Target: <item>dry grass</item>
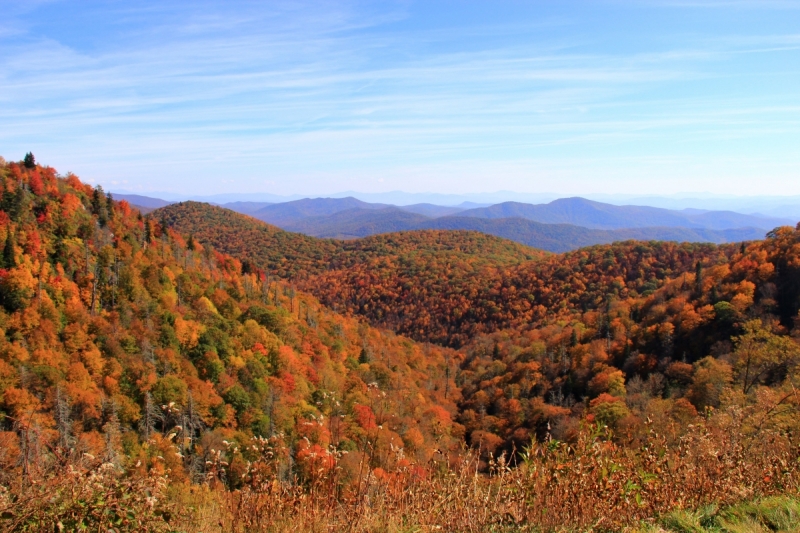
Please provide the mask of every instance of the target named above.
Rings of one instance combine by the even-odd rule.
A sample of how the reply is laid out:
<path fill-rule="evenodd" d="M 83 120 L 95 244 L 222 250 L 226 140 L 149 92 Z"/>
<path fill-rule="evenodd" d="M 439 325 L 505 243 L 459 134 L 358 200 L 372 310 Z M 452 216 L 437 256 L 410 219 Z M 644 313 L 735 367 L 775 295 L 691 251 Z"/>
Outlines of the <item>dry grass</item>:
<path fill-rule="evenodd" d="M 265 446 L 243 475 L 239 489 L 229 491 L 221 482 L 224 472 L 210 467 L 207 484 L 168 484 L 165 477 L 123 475 L 106 466 L 67 469 L 34 483 L 8 483 L 0 500 L 6 528 L 17 531 L 57 531 L 59 521 L 69 530 L 85 525 L 89 531 L 144 531 L 263 532 L 294 531 L 327 532 L 530 531 L 620 531 L 644 522 L 644 531 L 787 531 L 797 525 L 800 507 L 797 500 L 768 498 L 775 495 L 798 493 L 798 448 L 785 433 L 763 430 L 751 435 L 729 416 L 691 426 L 681 438 L 671 440 L 652 431 L 636 448 L 616 444 L 602 431 L 584 431 L 576 443 L 545 442 L 528 450 L 513 468 L 501 459 L 492 462 L 490 474 L 478 473 L 476 456 L 466 453 L 452 465 L 432 463 L 426 470 L 402 465 L 389 472 L 365 469 L 361 478 L 344 483 L 337 468 L 321 469 L 302 480 L 278 481 L 275 449 Z"/>

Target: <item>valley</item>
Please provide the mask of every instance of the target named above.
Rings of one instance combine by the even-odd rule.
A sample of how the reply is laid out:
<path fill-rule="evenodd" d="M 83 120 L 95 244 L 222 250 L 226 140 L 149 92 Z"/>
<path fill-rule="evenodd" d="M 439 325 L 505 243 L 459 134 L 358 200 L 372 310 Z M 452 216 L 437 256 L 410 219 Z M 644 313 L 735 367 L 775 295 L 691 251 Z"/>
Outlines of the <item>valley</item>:
<path fill-rule="evenodd" d="M 767 231 L 764 239 L 723 244 L 630 239 L 554 253 L 478 231 L 440 228 L 381 233 L 355 239 L 320 238 L 284 230 L 248 215 L 200 202 L 170 203 L 143 214 L 128 203 L 49 167 L 11 162 L 1 166 L 0 241 L 4 243 L 0 273 L 0 410 L 3 519 L 21 526 L 56 510 L 45 499 L 56 493 L 65 517 L 81 503 L 64 490 L 70 476 L 101 476 L 110 493 L 122 491 L 120 483 L 140 483 L 139 493 L 161 494 L 157 507 L 135 497 L 121 508 L 136 509 L 138 528 L 156 528 L 168 513 L 186 525 L 204 520 L 193 509 L 242 504 L 234 521 L 269 508 L 273 527 L 295 521 L 359 519 L 385 525 L 400 504 L 421 521 L 431 520 L 433 506 L 444 506 L 438 522 L 460 530 L 465 510 L 480 508 L 475 498 L 506 494 L 476 519 L 488 528 L 507 515 L 533 527 L 553 527 L 558 518 L 542 509 L 562 505 L 574 527 L 586 527 L 601 514 L 615 529 L 675 509 L 673 488 L 680 478 L 684 506 L 739 502 L 730 485 L 751 497 L 764 497 L 800 484 L 796 465 L 796 414 L 800 404 L 793 391 L 800 358 L 797 323 L 800 310 L 800 229 L 786 225 Z M 281 211 L 283 219 L 340 215 L 348 209 L 322 215 L 306 203 Z M 710 450 L 729 461 L 712 470 L 684 460 Z M 535 504 L 513 495 L 520 485 Z M 467 216 L 463 220 L 502 221 L 509 219 Z M 604 461 L 622 466 L 609 477 Z M 373 494 L 376 507 L 364 505 L 364 494 Z M 468 496 L 466 476 L 478 476 Z M 594 224 L 615 225 L 597 214 Z M 627 489 L 637 497 L 616 498 Z"/>

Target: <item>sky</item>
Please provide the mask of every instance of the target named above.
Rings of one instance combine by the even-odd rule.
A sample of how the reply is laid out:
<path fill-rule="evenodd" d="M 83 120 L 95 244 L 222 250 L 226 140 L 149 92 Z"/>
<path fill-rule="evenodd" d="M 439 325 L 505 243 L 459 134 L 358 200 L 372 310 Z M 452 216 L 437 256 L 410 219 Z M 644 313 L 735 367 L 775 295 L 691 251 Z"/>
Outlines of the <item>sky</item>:
<path fill-rule="evenodd" d="M 160 191 L 188 194 L 253 193 L 321 195 L 349 190 L 370 193 L 396 191 L 462 194 L 504 190 L 565 195 L 709 193 L 747 195 L 800 195 L 800 0 L 723 0 L 461 1 L 151 2 L 0 0 L 0 156 L 17 161 L 29 150 L 42 163 L 113 190 L 144 194 Z"/>

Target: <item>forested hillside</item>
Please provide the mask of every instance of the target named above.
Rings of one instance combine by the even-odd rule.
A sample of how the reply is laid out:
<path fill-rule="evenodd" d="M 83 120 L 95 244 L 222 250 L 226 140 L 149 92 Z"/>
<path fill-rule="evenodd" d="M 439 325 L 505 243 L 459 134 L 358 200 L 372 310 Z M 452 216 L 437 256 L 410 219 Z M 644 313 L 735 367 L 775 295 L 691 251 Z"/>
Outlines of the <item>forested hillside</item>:
<path fill-rule="evenodd" d="M 581 247 L 627 240 L 660 240 L 682 242 L 702 242 L 727 243 L 762 239 L 766 232 L 762 226 L 726 226 L 737 221 L 757 221 L 762 224 L 769 219 L 720 212 L 703 214 L 723 224 L 719 230 L 698 226 L 687 218 L 676 217 L 687 223 L 682 227 L 653 226 L 641 227 L 631 220 L 631 226 L 619 229 L 599 229 L 564 223 L 544 223 L 517 216 L 518 209 L 511 209 L 508 205 L 529 208 L 543 207 L 524 204 L 499 204 L 485 210 L 473 210 L 447 215 L 437 214 L 435 218 L 411 210 L 420 206 L 397 207 L 371 203 L 359 208 L 355 199 L 323 199 L 290 202 L 267 206 L 274 218 L 261 215 L 262 211 L 250 212 L 240 206 L 229 206 L 234 210 L 272 224 L 278 224 L 282 230 L 320 238 L 348 240 L 386 233 L 427 230 L 476 231 L 539 249 L 557 253 L 571 251 Z M 231 221 L 236 226 L 253 226 L 252 222 L 218 212 L 222 208 L 186 201 L 184 209 L 173 205 L 164 212 L 183 228 L 189 231 L 207 224 L 196 217 L 207 212 L 209 219 Z M 623 209 L 605 204 L 597 204 L 608 208 Z M 492 213 L 499 215 L 509 214 L 515 216 L 495 217 Z M 485 216 L 466 216 L 472 212 Z M 629 208 L 647 211 L 651 208 Z M 286 253 L 291 253 L 291 244 Z"/>
<path fill-rule="evenodd" d="M 474 339 L 467 348 L 467 358 L 458 382 L 463 383 L 462 421 L 470 434 L 510 447 L 551 431 L 559 438 L 570 438 L 577 430 L 576 420 L 586 417 L 598 420 L 633 439 L 648 427 L 646 422 L 668 415 L 689 421 L 697 414 L 734 400 L 743 405 L 758 390 L 762 401 L 777 403 L 788 401 L 800 356 L 797 337 L 800 332 L 800 229 L 784 228 L 776 229 L 766 240 L 735 249 L 704 250 L 702 254 L 673 250 L 670 256 L 683 255 L 685 269 L 675 265 L 668 276 L 655 275 L 653 283 L 639 288 L 625 287 L 618 268 L 636 270 L 624 253 L 605 252 L 605 264 L 592 260 L 592 249 L 572 256 L 575 272 L 566 267 L 556 268 L 562 286 L 544 287 L 542 319 L 532 321 L 532 326 L 505 330 Z M 535 285 L 547 267 L 518 272 L 516 282 Z M 643 245 L 633 245 L 627 250 L 629 258 L 642 251 Z M 777 386 L 782 393 L 760 386 Z M 590 273 L 582 277 L 576 270 Z"/>
<path fill-rule="evenodd" d="M 0 520 L 14 531 L 50 527 L 162 531 L 315 530 L 351 525 L 357 531 L 387 530 L 411 523 L 444 530 L 489 530 L 513 524 L 531 532 L 565 525 L 584 530 L 604 520 L 612 531 L 672 510 L 797 491 L 800 486 L 797 378 L 800 367 L 800 228 L 779 227 L 761 241 L 725 246 L 630 241 L 553 255 L 477 232 L 435 230 L 389 234 L 340 243 L 289 233 L 227 210 L 192 202 L 170 205 L 146 216 L 71 175 L 59 176 L 52 168 L 0 161 Z"/>
<path fill-rule="evenodd" d="M 334 249 L 334 241 L 316 240 L 288 233 L 285 242 L 295 238 L 304 242 L 303 255 L 288 247 L 292 260 L 282 258 L 270 232 L 258 221 L 206 204 L 185 203 L 172 205 L 155 213 L 182 233 L 195 235 L 236 256 L 280 275 L 283 264 L 300 263 L 304 269 L 293 278 L 298 287 L 312 293 L 335 310 L 365 316 L 375 323 L 421 340 L 460 346 L 478 334 L 531 325 L 579 310 L 591 310 L 602 306 L 610 295 L 636 296 L 659 288 L 665 281 L 696 269 L 698 263 L 712 265 L 725 260 L 737 250 L 739 245 L 679 244 L 668 242 L 629 242 L 593 247 L 560 255 L 550 255 L 477 232 L 449 231 L 405 232 L 339 243 Z M 274 255 L 268 260 L 261 259 L 266 251 Z"/>
<path fill-rule="evenodd" d="M 328 259 L 340 249 L 341 244 L 331 240 L 321 240 L 300 234 L 287 232 L 245 215 L 203 203 L 187 201 L 175 204 L 159 209 L 154 217 L 165 226 L 172 227 L 186 235 L 195 235 L 203 241 L 211 244 L 224 253 L 231 253 L 245 261 L 258 264 L 260 268 L 265 269 L 281 277 L 289 278 L 302 274 L 318 272 L 325 268 Z"/>
<path fill-rule="evenodd" d="M 580 420 L 599 416 L 607 424 L 635 434 L 656 408 L 679 417 L 721 404 L 720 392 L 731 382 L 739 382 L 744 393 L 758 383 L 780 384 L 797 362 L 797 342 L 786 335 L 795 330 L 800 304 L 800 231 L 788 227 L 775 230 L 762 242 L 725 245 L 630 241 L 516 262 L 490 260 L 475 247 L 473 259 L 463 255 L 442 260 L 435 250 L 394 260 L 394 256 L 361 255 L 295 279 L 295 283 L 335 310 L 368 318 L 373 323 L 425 341 L 463 348 L 467 356 L 456 377 L 464 396 L 460 415 L 469 443 L 493 450 L 518 448 L 534 436 L 543 438 L 548 428 L 561 439 L 575 434 Z M 742 345 L 779 350 L 753 374 L 742 373 Z M 382 236 L 402 247 L 411 233 Z M 346 243 L 351 248 L 379 240 L 375 237 Z"/>
<path fill-rule="evenodd" d="M 319 239 L 285 231 L 248 216 L 208 204 L 195 202 L 181 202 L 158 210 L 154 215 L 155 219 L 185 235 L 194 235 L 221 251 L 234 255 L 246 263 L 244 268 L 262 268 L 269 274 L 288 279 L 308 277 L 338 267 L 377 258 L 409 255 L 438 260 L 432 257 L 446 255 L 449 260 L 468 259 L 470 263 L 487 264 L 514 264 L 545 256 L 546 253 L 499 238 L 477 232 L 459 231 L 419 231 L 375 236 L 351 242 L 328 239 Z"/>
<path fill-rule="evenodd" d="M 383 263 L 373 264 L 359 263 L 332 270 L 298 281 L 299 286 L 314 293 L 325 303 L 335 309 L 365 316 L 376 323 L 405 333 L 415 338 L 460 347 L 478 334 L 504 329 L 524 328 L 570 316 L 575 312 L 601 309 L 609 299 L 635 297 L 655 290 L 670 279 L 695 269 L 697 262 L 715 264 L 736 248 L 691 244 L 626 242 L 613 245 L 598 246 L 515 265 L 497 265 L 464 277 L 457 264 L 438 264 L 415 265 Z"/>
<path fill-rule="evenodd" d="M 459 394 L 452 379 L 459 355 L 449 349 L 419 344 L 327 311 L 312 298 L 255 271 L 244 274 L 241 262 L 164 227 L 72 176 L 58 177 L 53 169 L 11 163 L 0 167 L 0 240 L 3 244 L 0 280 L 0 469 L 5 477 L 20 468 L 27 474 L 87 454 L 117 464 L 202 479 L 216 452 L 225 448 L 233 486 L 245 475 L 249 458 L 246 445 L 252 437 L 281 439 L 293 452 L 284 462 L 285 475 L 307 475 L 335 453 L 349 453 L 339 466 L 357 473 L 366 441 L 370 442 L 371 463 L 391 460 L 393 448 L 404 447 L 406 460 L 423 462 L 457 448 L 462 435 L 454 421 Z M 279 244 L 285 241 L 275 232 L 267 234 Z"/>

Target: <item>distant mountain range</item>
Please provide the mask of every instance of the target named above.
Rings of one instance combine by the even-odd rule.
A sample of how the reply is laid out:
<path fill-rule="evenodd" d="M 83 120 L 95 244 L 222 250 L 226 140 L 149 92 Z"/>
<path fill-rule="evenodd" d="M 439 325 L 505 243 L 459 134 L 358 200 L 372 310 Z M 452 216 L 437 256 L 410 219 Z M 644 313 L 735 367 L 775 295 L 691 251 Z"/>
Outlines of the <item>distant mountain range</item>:
<path fill-rule="evenodd" d="M 518 202 L 505 202 L 489 206 L 466 203 L 460 206 L 444 206 L 426 203 L 402 206 L 367 202 L 351 197 L 341 198 L 308 198 L 279 203 L 239 201 L 216 205 L 250 216 L 288 231 L 321 238 L 351 239 L 392 232 L 427 229 L 474 230 L 553 252 L 562 252 L 584 246 L 632 239 L 722 243 L 762 239 L 767 231 L 782 225 L 796 225 L 793 219 L 742 214 L 731 211 L 709 211 L 698 209 L 673 210 L 647 206 L 618 206 L 577 197 L 558 199 L 545 204 L 529 204 Z M 147 212 L 170 203 L 164 200 L 140 196 L 119 194 L 117 198 L 126 200 Z"/>
<path fill-rule="evenodd" d="M 748 227 L 767 229 L 791 223 L 791 220 L 787 219 L 748 215 L 727 211 L 708 211 L 689 209 L 679 211 L 645 206 L 617 206 L 576 197 L 555 200 L 546 204 L 533 205 L 515 202 L 507 202 L 487 207 L 463 211 L 459 216 L 494 219 L 516 217 L 549 224 L 572 224 L 594 229 L 614 229 L 656 227 L 682 227 L 721 230 Z"/>
<path fill-rule="evenodd" d="M 146 214 L 158 208 L 169 205 L 173 203 L 162 199 L 130 194 L 118 194 L 113 197 L 118 200 L 124 200 L 138 208 L 141 211 Z"/>
<path fill-rule="evenodd" d="M 765 230 L 757 228 L 746 228 L 719 230 L 673 227 L 648 227 L 607 230 L 592 229 L 570 224 L 546 224 L 517 217 L 490 219 L 472 217 L 458 216 L 456 217 L 444 217 L 423 223 L 414 229 L 450 229 L 473 230 L 504 238 L 533 247 L 557 253 L 569 251 L 586 246 L 631 240 L 652 241 L 702 242 L 723 243 L 764 239 Z"/>
<path fill-rule="evenodd" d="M 684 193 L 665 195 L 605 194 L 594 193 L 582 196 L 597 202 L 619 206 L 650 206 L 673 210 L 697 209 L 704 211 L 730 211 L 747 214 L 785 218 L 800 218 L 800 195 L 742 196 L 705 193 Z M 364 202 L 402 206 L 429 204 L 440 206 L 456 206 L 466 209 L 489 206 L 507 202 L 517 202 L 538 205 L 566 197 L 557 193 L 525 193 L 510 191 L 499 191 L 487 193 L 450 194 L 430 193 L 409 193 L 401 191 L 393 191 L 377 193 L 364 193 L 353 190 L 325 195 L 326 198 L 355 198 Z M 174 202 L 191 200 L 219 205 L 224 205 L 239 202 L 250 202 L 267 204 L 284 203 L 310 197 L 295 194 L 282 196 L 268 193 L 230 193 L 205 196 L 164 192 L 152 192 L 148 196 Z M 121 190 L 113 192 L 115 197 L 119 195 L 132 195 L 141 196 L 139 192 Z"/>

